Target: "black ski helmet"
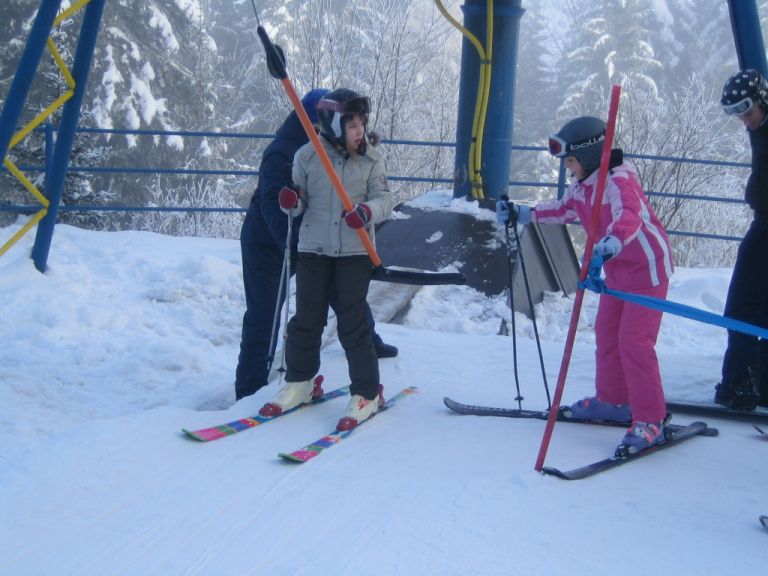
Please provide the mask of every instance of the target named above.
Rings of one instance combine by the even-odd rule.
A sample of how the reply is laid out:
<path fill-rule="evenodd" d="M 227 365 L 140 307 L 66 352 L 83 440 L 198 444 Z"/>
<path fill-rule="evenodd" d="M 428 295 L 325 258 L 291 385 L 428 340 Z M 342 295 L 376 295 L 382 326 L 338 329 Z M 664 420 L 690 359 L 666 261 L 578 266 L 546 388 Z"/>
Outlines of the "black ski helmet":
<path fill-rule="evenodd" d="M 720 102 L 722 108 L 728 115 L 742 115 L 748 112 L 754 104 L 760 105 L 764 110 L 768 110 L 768 83 L 760 73 L 753 69 L 747 69 L 732 75 L 725 84 Z"/>
<path fill-rule="evenodd" d="M 339 88 L 325 95 L 317 104 L 318 118 L 320 126 L 320 132 L 328 141 L 345 147 L 345 136 L 344 125 L 346 120 L 345 116 L 353 114 L 359 114 L 364 117 L 364 121 L 367 125 L 367 117 L 370 111 L 370 99 L 346 88 Z"/>
<path fill-rule="evenodd" d="M 606 126 L 603 121 L 595 117 L 583 116 L 574 119 L 566 123 L 556 135 L 550 136 L 549 141 L 549 153 L 556 157 L 565 157 L 572 156 L 576 158 L 584 169 L 587 176 L 596 170 L 599 166 L 605 138 Z"/>

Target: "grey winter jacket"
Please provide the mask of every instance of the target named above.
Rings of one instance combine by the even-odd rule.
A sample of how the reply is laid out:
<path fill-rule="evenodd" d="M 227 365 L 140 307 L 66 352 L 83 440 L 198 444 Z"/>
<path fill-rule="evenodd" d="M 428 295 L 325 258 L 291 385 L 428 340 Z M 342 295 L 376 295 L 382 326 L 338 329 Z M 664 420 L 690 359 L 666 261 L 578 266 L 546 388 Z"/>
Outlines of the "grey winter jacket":
<path fill-rule="evenodd" d="M 343 206 L 311 142 L 299 148 L 295 155 L 292 174 L 294 185 L 304 191 L 304 208 L 298 247 L 299 252 L 308 252 L 335 257 L 368 254 L 356 230 L 347 226 L 342 217 Z M 365 203 L 372 211 L 372 219 L 366 229 L 371 241 L 375 243 L 374 224 L 387 220 L 397 200 L 388 187 L 385 164 L 381 155 L 373 146 L 368 145 L 365 155 L 350 156 L 321 138 L 323 145 L 353 204 Z"/>

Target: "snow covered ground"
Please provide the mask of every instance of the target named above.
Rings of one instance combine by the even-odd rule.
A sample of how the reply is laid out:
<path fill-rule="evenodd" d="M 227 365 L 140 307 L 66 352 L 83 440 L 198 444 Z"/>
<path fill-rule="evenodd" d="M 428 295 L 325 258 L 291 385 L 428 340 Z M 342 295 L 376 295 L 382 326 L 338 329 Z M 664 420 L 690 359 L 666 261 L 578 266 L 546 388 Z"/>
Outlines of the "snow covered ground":
<path fill-rule="evenodd" d="M 443 396 L 473 403 L 515 407 L 511 337 L 496 336 L 501 317 L 509 316 L 502 298 L 489 299 L 467 287 L 426 287 L 418 291 L 402 324 L 379 323 L 378 331 L 401 351 L 397 358 L 380 362 L 387 396 L 413 384 L 421 390 L 306 465 L 291 465 L 276 457 L 332 431 L 346 401 L 339 399 L 213 443 L 198 443 L 183 436 L 180 429 L 208 426 L 252 415 L 276 392 L 276 383 L 235 404 L 233 384 L 243 304 L 238 241 L 169 237 L 139 232 L 92 232 L 57 226 L 46 275 L 37 272 L 28 256 L 34 235 L 30 234 L 0 259 L 0 435 L 0 574 L 17 576 L 100 575 L 443 575 L 764 574 L 768 535 L 756 519 L 768 510 L 768 446 L 748 423 L 710 419 L 722 432 L 718 438 L 700 438 L 587 480 L 568 482 L 534 472 L 544 422 L 460 416 L 443 407 Z M 666 315 L 658 348 L 668 398 L 709 400 L 718 375 L 726 336 L 721 329 Z M 558 423 L 546 464 L 568 468 L 611 455 L 623 432 L 619 429 Z M 730 270 L 677 270 L 670 294 L 671 299 L 721 314 Z M 536 310 L 550 388 L 555 389 L 572 302 L 553 294 Z M 569 403 L 592 391 L 595 296 L 587 293 L 564 397 Z M 517 314 L 520 384 L 526 408 L 546 408 L 531 322 Z M 333 338 L 322 353 L 327 389 L 348 383 L 341 346 Z M 22 223 L 0 230 L 1 243 Z M 673 420 L 680 423 L 694 419 L 680 414 Z"/>

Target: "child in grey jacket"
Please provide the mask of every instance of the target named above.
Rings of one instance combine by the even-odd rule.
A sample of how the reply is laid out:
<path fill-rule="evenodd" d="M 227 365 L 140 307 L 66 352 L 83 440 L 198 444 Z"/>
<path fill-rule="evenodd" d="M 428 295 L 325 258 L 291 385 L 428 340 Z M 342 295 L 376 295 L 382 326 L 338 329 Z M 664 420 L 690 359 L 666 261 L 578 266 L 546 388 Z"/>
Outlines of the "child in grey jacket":
<path fill-rule="evenodd" d="M 358 230 L 363 228 L 371 240 L 375 240 L 374 225 L 386 219 L 394 208 L 395 196 L 389 189 L 383 157 L 368 141 L 367 126 L 370 107 L 369 99 L 347 89 L 337 89 L 324 96 L 317 105 L 321 141 L 353 205 L 352 210 L 346 212 L 316 151 L 311 143 L 300 148 L 294 158 L 293 181 L 297 190 L 283 188 L 280 199 L 281 208 L 295 216 L 303 213 L 298 246 L 296 313 L 288 324 L 286 350 L 286 383 L 273 400 L 262 408 L 262 414 L 275 415 L 312 400 L 315 379 L 320 367 L 320 350 L 322 333 L 327 321 L 329 306 L 336 312 L 338 336 L 347 358 L 351 383 L 349 404 L 337 427 L 340 431 L 351 429 L 374 414 L 383 402 L 378 363 L 365 311 L 365 304 L 372 268 Z"/>

